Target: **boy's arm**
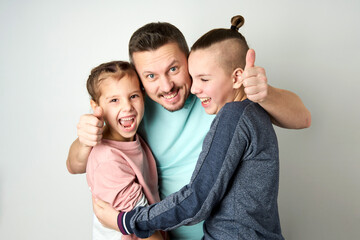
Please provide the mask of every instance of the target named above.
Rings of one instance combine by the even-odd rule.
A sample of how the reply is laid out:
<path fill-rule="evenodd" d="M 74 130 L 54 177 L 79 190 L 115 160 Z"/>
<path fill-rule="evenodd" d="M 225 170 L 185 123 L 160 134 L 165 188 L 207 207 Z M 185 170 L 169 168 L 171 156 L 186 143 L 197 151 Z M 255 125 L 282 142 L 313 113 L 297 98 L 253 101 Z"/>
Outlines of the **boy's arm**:
<path fill-rule="evenodd" d="M 294 93 L 286 90 L 275 88 L 267 84 L 267 77 L 264 69 L 260 67 L 254 66 L 255 60 L 255 52 L 253 49 L 249 49 L 246 58 L 246 65 L 241 76 L 243 83 L 245 92 L 249 100 L 259 103 L 268 113 L 271 117 L 273 124 L 283 128 L 296 129 L 308 128 L 311 124 L 311 115 L 309 111 L 298 96 Z"/>
<path fill-rule="evenodd" d="M 111 229 L 118 231 L 119 231 L 117 220 L 119 213 L 116 209 L 115 209 L 108 203 L 96 198 L 92 197 L 93 203 L 93 208 L 96 215 L 97 216 L 101 216 L 101 218 L 98 218 L 99 222 L 104 226 Z M 158 230 L 153 235 L 145 239 L 154 240 L 162 240 L 164 239 Z"/>
<path fill-rule="evenodd" d="M 66 163 L 67 168 L 69 172 L 69 173 L 74 174 L 84 173 L 86 172 L 86 168 L 88 157 L 91 151 L 92 147 L 88 147 L 80 144 L 79 138 L 77 138 L 72 144 L 69 151 L 68 157 Z"/>
<path fill-rule="evenodd" d="M 77 126 L 77 131 L 78 137 L 71 145 L 66 163 L 68 171 L 72 174 L 85 173 L 86 171 L 86 166 L 88 157 L 93 146 L 94 146 L 101 142 L 102 136 L 104 130 L 103 111 L 101 107 L 95 108 L 94 114 L 88 114 L 82 115 L 79 122 Z"/>

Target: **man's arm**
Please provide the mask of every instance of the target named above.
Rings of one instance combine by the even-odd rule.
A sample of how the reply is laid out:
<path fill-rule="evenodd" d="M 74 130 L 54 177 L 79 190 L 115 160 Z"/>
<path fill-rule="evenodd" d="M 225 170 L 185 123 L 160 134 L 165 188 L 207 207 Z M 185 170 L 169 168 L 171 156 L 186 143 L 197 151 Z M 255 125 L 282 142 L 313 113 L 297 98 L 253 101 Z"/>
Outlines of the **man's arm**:
<path fill-rule="evenodd" d="M 290 91 L 276 88 L 272 87 L 268 85 L 268 94 L 265 100 L 259 103 L 268 113 L 270 116 L 273 124 L 283 128 L 294 129 L 301 129 L 310 127 L 311 123 L 311 114 L 309 110 L 305 106 L 299 97 L 294 93 Z"/>
<path fill-rule="evenodd" d="M 266 74 L 264 68 L 254 66 L 255 60 L 255 52 L 253 49 L 249 49 L 246 58 L 246 65 L 241 76 L 243 83 L 245 92 L 249 100 L 259 103 L 268 113 L 271 117 L 273 124 L 283 128 L 296 129 L 308 128 L 311 124 L 311 113 L 305 106 L 299 97 L 294 93 L 287 90 L 279 89 L 268 85 Z"/>
<path fill-rule="evenodd" d="M 78 138 L 71 145 L 66 163 L 68 171 L 72 174 L 85 173 L 86 169 L 87 160 L 93 146 L 97 145 L 101 141 L 104 128 L 103 113 L 103 109 L 99 107 L 95 109 L 94 114 L 86 114 L 81 116 L 77 129 Z"/>

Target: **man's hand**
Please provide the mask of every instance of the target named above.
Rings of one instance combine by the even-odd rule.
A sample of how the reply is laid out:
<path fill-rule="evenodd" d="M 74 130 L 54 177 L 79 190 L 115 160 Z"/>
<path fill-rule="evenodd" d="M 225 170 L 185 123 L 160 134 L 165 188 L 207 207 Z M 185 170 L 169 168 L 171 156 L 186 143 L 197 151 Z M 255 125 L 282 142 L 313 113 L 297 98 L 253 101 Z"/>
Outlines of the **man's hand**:
<path fill-rule="evenodd" d="M 287 90 L 279 89 L 268 85 L 266 74 L 264 68 L 255 66 L 255 52 L 253 49 L 249 49 L 246 56 L 246 64 L 243 73 L 241 74 L 241 78 L 247 98 L 252 101 L 258 103 L 267 111 L 271 118 L 272 123 L 283 128 L 298 129 L 310 127 L 311 123 L 311 115 L 308 109 L 304 105 L 299 97 L 294 93 Z"/>
<path fill-rule="evenodd" d="M 79 122 L 77 126 L 77 134 L 79 138 L 79 141 L 82 146 L 91 147 L 92 147 L 96 145 L 101 141 L 104 128 L 103 113 L 103 111 L 101 107 L 97 107 L 94 112 L 93 114 L 88 114 L 82 115 Z"/>
<path fill-rule="evenodd" d="M 264 68 L 254 66 L 255 60 L 255 52 L 253 49 L 249 49 L 246 56 L 246 64 L 243 72 L 241 77 L 243 81 L 244 90 L 247 97 L 251 101 L 259 103 L 264 101 L 268 95 L 268 88 L 267 79 Z"/>
<path fill-rule="evenodd" d="M 113 208 L 112 207 L 111 205 L 99 199 L 97 199 L 93 197 L 93 210 L 100 223 L 104 226 L 108 228 L 115 229 L 113 230 L 119 231 L 119 229 L 117 223 L 117 219 L 119 212 Z"/>

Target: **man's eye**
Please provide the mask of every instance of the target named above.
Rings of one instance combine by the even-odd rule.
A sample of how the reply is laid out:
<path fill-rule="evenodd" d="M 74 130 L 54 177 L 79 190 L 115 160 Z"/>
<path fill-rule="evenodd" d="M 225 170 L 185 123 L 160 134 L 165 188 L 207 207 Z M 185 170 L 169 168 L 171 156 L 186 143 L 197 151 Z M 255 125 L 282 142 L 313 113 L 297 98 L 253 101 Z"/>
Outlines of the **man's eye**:
<path fill-rule="evenodd" d="M 153 74 L 149 74 L 145 77 L 152 79 L 154 79 L 155 75 Z"/>
<path fill-rule="evenodd" d="M 171 67 L 170 70 L 171 72 L 175 72 L 177 69 L 177 67 Z"/>

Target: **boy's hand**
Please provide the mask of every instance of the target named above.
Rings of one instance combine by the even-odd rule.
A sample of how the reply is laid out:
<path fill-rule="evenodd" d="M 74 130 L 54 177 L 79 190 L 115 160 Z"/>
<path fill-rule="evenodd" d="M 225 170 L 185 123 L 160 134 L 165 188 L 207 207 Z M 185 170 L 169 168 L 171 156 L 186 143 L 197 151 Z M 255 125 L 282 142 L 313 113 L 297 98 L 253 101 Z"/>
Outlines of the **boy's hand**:
<path fill-rule="evenodd" d="M 85 114 L 80 117 L 80 120 L 77 126 L 77 136 L 78 134 L 80 144 L 87 147 L 92 147 L 96 145 L 101 141 L 104 128 L 103 113 L 103 111 L 101 107 L 97 107 L 94 112 L 93 114 Z"/>
<path fill-rule="evenodd" d="M 268 94 L 268 88 L 267 79 L 264 68 L 254 66 L 255 60 L 255 52 L 253 49 L 249 49 L 246 56 L 246 63 L 244 71 L 241 77 L 243 81 L 244 90 L 247 97 L 250 100 L 257 103 L 262 102 L 265 100 Z"/>

